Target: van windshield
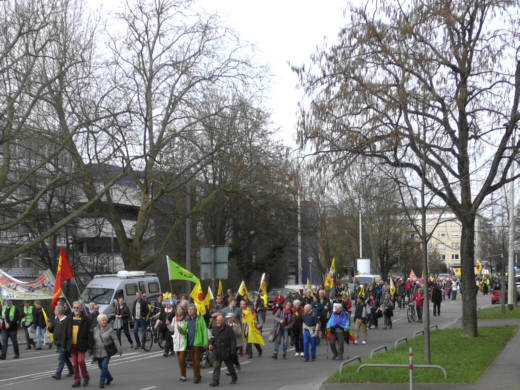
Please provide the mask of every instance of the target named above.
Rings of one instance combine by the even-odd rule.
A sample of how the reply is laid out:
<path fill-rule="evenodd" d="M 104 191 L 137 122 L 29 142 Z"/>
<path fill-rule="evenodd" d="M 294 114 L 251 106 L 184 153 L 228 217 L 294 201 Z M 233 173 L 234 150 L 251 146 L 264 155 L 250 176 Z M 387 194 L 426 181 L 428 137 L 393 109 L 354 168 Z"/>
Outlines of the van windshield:
<path fill-rule="evenodd" d="M 356 276 L 355 279 L 359 281 L 360 285 L 369 284 L 373 282 L 375 278 L 374 277 L 370 277 Z"/>
<path fill-rule="evenodd" d="M 114 293 L 114 289 L 103 288 L 95 287 L 87 287 L 82 294 L 81 297 L 87 304 L 93 302 L 99 304 L 110 304 Z"/>

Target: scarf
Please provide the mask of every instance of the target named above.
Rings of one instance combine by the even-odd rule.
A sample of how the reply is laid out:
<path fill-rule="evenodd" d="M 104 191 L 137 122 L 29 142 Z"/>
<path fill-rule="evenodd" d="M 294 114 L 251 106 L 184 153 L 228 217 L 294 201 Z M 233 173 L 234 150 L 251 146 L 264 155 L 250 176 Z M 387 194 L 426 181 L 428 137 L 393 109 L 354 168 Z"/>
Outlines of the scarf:
<path fill-rule="evenodd" d="M 331 328 L 340 327 L 344 329 L 349 327 L 349 323 L 348 318 L 345 312 L 343 310 L 340 314 L 333 312 L 327 324 L 327 328 Z"/>

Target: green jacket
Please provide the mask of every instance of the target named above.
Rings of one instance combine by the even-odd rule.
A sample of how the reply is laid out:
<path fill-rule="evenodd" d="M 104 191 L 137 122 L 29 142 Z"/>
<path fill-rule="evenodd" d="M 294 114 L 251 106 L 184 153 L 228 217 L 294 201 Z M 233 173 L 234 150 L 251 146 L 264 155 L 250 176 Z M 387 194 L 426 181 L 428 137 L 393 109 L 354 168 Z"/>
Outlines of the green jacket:
<path fill-rule="evenodd" d="M 202 316 L 197 316 L 196 319 L 195 336 L 193 346 L 198 347 L 204 347 L 204 348 L 208 346 L 208 335 L 206 323 Z M 188 330 L 188 320 L 186 320 L 179 332 L 185 336 L 185 350 L 189 349 L 188 348 L 188 336 L 187 338 Z"/>

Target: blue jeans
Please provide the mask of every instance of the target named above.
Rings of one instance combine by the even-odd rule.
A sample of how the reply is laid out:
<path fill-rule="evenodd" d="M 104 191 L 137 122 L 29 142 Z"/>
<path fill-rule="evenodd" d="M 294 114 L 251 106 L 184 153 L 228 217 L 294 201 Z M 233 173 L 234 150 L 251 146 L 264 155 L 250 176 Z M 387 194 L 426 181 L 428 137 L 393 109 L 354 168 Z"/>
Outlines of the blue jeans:
<path fill-rule="evenodd" d="M 139 337 L 139 328 L 141 328 L 143 337 L 146 329 L 146 321 L 143 319 L 135 319 L 134 322 L 134 336 L 136 344 L 137 347 L 141 345 Z"/>
<path fill-rule="evenodd" d="M 44 332 L 44 328 L 42 328 L 38 326 L 36 326 L 37 345 L 37 348 L 42 348 Z"/>
<path fill-rule="evenodd" d="M 310 352 L 310 356 L 312 360 L 316 359 L 316 354 L 317 338 L 313 337 L 312 337 L 311 333 L 307 330 L 304 331 L 303 339 L 304 357 L 306 360 L 309 359 L 309 343 L 311 348 Z"/>
<path fill-rule="evenodd" d="M 108 369 L 109 361 L 110 361 L 110 357 L 106 357 L 102 358 L 97 358 L 98 367 L 99 367 L 101 371 L 100 380 L 100 385 L 104 385 L 106 380 L 112 381 L 114 379 L 113 378 Z"/>
<path fill-rule="evenodd" d="M 2 351 L 1 355 L 3 359 L 5 359 L 7 354 L 8 344 L 8 339 L 11 339 L 12 345 L 13 343 L 14 354 L 15 356 L 19 356 L 19 348 L 17 340 L 17 331 L 15 330 L 10 330 L 2 329 Z"/>
<path fill-rule="evenodd" d="M 278 354 L 279 350 L 280 342 L 283 342 L 283 355 L 287 355 L 288 339 L 288 330 L 285 328 L 280 328 L 280 329 L 277 335 L 275 344 L 274 349 L 274 354 Z"/>
<path fill-rule="evenodd" d="M 57 347 L 59 356 L 58 362 L 58 366 L 56 371 L 56 375 L 61 376 L 62 371 L 66 363 L 69 373 L 73 373 L 73 366 L 70 359 L 69 352 L 65 350 L 61 347 Z"/>

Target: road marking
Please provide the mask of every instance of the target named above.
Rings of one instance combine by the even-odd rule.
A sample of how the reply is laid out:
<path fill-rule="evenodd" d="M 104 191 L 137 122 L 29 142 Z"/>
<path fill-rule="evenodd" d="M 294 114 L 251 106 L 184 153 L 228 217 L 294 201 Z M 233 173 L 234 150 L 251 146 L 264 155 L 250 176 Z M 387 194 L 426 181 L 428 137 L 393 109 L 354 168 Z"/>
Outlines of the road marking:
<path fill-rule="evenodd" d="M 1 365 L 3 365 L 11 363 L 18 363 L 23 361 L 37 359 L 49 357 L 54 356 L 56 356 L 57 358 L 58 354 L 57 353 L 53 353 L 53 354 L 38 356 L 33 357 L 25 358 L 10 360 L 1 361 L 0 364 Z"/>
<path fill-rule="evenodd" d="M 148 386 L 150 387 L 146 387 L 139 390 L 151 390 L 157 388 L 157 386 Z"/>
<path fill-rule="evenodd" d="M 5 385 L 3 386 L 18 384 L 26 382 L 38 380 L 56 372 L 54 368 L 53 370 L 43 371 L 36 373 L 28 374 L 20 376 L 0 379 L 0 384 Z M 124 356 L 112 358 L 111 366 L 116 366 L 127 363 L 131 363 L 149 359 L 161 356 L 163 352 L 159 352 L 152 354 L 144 354 L 137 352 L 132 352 L 134 353 L 129 353 Z M 93 363 L 87 362 L 87 368 L 96 368 L 98 363 Z M 8 382 L 4 383 L 1 382 Z"/>

